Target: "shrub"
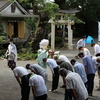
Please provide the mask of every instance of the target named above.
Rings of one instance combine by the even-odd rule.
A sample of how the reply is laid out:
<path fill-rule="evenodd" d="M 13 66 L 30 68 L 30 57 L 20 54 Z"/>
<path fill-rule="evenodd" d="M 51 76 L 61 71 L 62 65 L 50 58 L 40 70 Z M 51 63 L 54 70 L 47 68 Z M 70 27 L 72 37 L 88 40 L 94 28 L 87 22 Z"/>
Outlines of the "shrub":
<path fill-rule="evenodd" d="M 61 37 L 55 37 L 55 43 L 59 43 L 58 44 L 63 42 L 63 38 Z"/>
<path fill-rule="evenodd" d="M 23 48 L 19 50 L 21 51 L 18 53 L 18 59 L 21 60 L 32 60 L 36 59 L 38 54 L 36 52 L 36 54 L 31 52 L 33 51 L 29 48 L 30 49 Z"/>
<path fill-rule="evenodd" d="M 1 50 L 0 51 L 0 56 L 5 55 L 5 51 Z"/>
<path fill-rule="evenodd" d="M 1 59 L 4 58 L 2 59 L 6 58 L 5 54 L 5 50 L 0 50 L 0 59 Z"/>
<path fill-rule="evenodd" d="M 63 40 L 65 40 L 61 37 L 55 37 L 55 43 L 56 47 L 60 47 L 65 46 L 63 44 Z"/>

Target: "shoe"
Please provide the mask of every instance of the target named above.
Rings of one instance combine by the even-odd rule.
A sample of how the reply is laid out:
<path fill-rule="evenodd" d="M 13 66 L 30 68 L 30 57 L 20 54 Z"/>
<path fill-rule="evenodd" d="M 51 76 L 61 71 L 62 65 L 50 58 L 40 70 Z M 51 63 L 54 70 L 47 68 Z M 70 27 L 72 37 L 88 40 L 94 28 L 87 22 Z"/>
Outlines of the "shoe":
<path fill-rule="evenodd" d="M 65 88 L 65 85 L 63 85 L 59 88 Z"/>
<path fill-rule="evenodd" d="M 57 92 L 56 88 L 55 90 L 50 89 L 49 92 Z"/>
<path fill-rule="evenodd" d="M 52 92 L 51 88 L 49 91 L 50 92 Z"/>
<path fill-rule="evenodd" d="M 89 94 L 89 96 L 94 96 L 91 94 Z"/>
<path fill-rule="evenodd" d="M 56 88 L 54 91 L 53 89 L 53 92 L 57 92 Z"/>

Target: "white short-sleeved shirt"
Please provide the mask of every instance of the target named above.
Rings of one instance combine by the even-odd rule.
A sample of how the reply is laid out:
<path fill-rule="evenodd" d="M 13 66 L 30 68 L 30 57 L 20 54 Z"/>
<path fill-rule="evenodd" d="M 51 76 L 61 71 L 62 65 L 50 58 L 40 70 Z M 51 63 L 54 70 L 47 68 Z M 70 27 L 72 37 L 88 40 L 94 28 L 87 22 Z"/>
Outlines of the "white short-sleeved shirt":
<path fill-rule="evenodd" d="M 91 56 L 90 51 L 86 48 L 84 48 L 84 54 Z"/>
<path fill-rule="evenodd" d="M 49 67 L 50 68 L 52 73 L 54 73 L 54 70 L 52 70 L 58 66 L 55 60 L 53 59 L 49 59 L 51 58 L 47 59 L 47 62 L 46 62 Z"/>
<path fill-rule="evenodd" d="M 77 43 L 77 49 L 80 47 L 85 47 L 85 43 L 84 39 L 80 39 Z"/>
<path fill-rule="evenodd" d="M 59 55 L 59 58 L 57 59 L 59 59 L 66 62 L 70 63 L 69 59 L 64 55 Z"/>
<path fill-rule="evenodd" d="M 100 58 L 100 56 L 97 57 L 93 56 L 92 59 L 94 63 L 94 65 L 97 71 L 98 71 L 98 67 L 100 66 L 100 62 L 99 64 L 96 60 L 98 59 L 96 58 Z"/>
<path fill-rule="evenodd" d="M 80 75 L 74 72 L 68 72 L 67 76 L 66 77 L 66 89 L 72 89 L 76 90 L 76 94 L 78 98 L 77 100 L 84 100 L 88 98 L 88 93 L 86 88 L 80 76 L 78 76 Z"/>
<path fill-rule="evenodd" d="M 45 94 L 47 94 L 47 90 L 44 79 L 43 80 L 42 76 L 34 74 L 31 78 L 30 76 L 29 83 L 30 86 L 34 86 L 35 87 L 36 95 L 37 96 L 41 96 Z"/>
<path fill-rule="evenodd" d="M 100 53 L 100 46 L 97 44 L 95 44 L 94 47 L 94 55 L 96 55 L 96 54 Z"/>
<path fill-rule="evenodd" d="M 13 69 L 14 75 L 20 77 L 21 79 L 24 75 L 28 75 L 28 71 L 23 67 L 21 66 L 17 66 L 19 67 L 16 67 Z"/>
<path fill-rule="evenodd" d="M 78 52 L 82 52 L 86 55 L 87 55 L 91 56 L 90 51 L 86 48 L 83 49 L 85 50 L 81 50 Z"/>

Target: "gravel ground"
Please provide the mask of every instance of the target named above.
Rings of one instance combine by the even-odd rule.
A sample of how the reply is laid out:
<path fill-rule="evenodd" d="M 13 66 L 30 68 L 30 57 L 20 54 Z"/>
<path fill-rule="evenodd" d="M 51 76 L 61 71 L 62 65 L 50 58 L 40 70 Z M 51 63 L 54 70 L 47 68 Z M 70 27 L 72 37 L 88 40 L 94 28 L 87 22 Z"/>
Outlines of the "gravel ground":
<path fill-rule="evenodd" d="M 20 91 L 20 87 L 15 78 L 14 77 L 12 70 L 9 68 L 8 68 L 6 64 L 8 62 L 5 60 L 0 60 L 1 67 L 0 70 L 0 100 L 7 100 L 5 99 L 10 100 L 20 100 L 21 96 Z M 60 76 L 59 85 L 59 86 L 56 93 L 53 93 L 48 91 L 48 96 L 48 100 L 64 100 L 64 89 L 59 87 L 62 85 L 62 80 Z M 98 84 L 98 79 L 97 74 L 95 78 L 95 83 L 93 97 L 92 97 L 88 100 L 100 100 L 100 91 L 96 91 L 95 89 L 97 88 L 95 88 Z M 46 69 L 48 73 L 48 77 L 47 88 L 49 90 L 51 88 L 51 84 L 52 78 L 51 72 L 49 68 Z M 17 64 L 19 66 L 23 66 L 23 67 L 28 63 L 33 64 L 31 63 L 35 63 L 37 62 L 29 61 L 18 61 Z M 30 99 L 28 100 L 33 100 L 32 92 L 30 92 Z"/>
<path fill-rule="evenodd" d="M 6 59 L 4 60 L 0 60 L 0 65 L 1 63 L 0 70 L 0 100 L 21 100 L 20 97 L 21 99 L 20 87 L 15 78 L 14 77 L 12 70 L 9 68 L 8 68 Z M 56 93 L 53 93 L 48 91 L 48 100 L 64 100 L 64 89 L 59 87 L 62 85 L 62 80 L 60 76 L 59 85 L 59 86 Z M 89 100 L 100 100 L 100 91 L 96 91 L 96 87 L 98 84 L 98 78 L 97 73 L 94 81 L 95 83 L 93 94 L 93 97 L 90 97 Z M 61 50 L 61 54 L 63 54 L 67 56 L 70 60 L 76 55 L 78 51 L 76 50 Z M 52 77 L 51 72 L 49 68 L 47 68 L 48 76 L 47 88 L 48 90 L 51 89 L 51 85 Z M 17 66 L 21 66 L 26 67 L 24 66 L 28 63 L 32 64 L 37 62 L 34 61 L 17 61 Z M 86 45 L 89 50 L 90 50 L 91 54 L 93 54 L 93 48 L 90 48 L 90 45 L 88 44 Z M 30 90 L 30 99 L 28 100 L 33 100 L 32 92 Z M 81 62 L 82 60 L 80 59 L 76 59 Z M 74 43 L 76 43 L 75 40 Z"/>

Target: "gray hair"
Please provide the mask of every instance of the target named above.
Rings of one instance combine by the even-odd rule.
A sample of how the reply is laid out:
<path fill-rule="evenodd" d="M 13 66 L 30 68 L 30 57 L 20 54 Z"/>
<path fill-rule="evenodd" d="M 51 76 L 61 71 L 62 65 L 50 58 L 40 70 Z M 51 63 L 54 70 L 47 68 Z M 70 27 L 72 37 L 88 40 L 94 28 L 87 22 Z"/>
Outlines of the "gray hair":
<path fill-rule="evenodd" d="M 59 72 L 63 72 L 68 71 L 64 68 L 61 68 L 60 67 Z"/>
<path fill-rule="evenodd" d="M 57 55 L 53 55 L 53 59 L 56 59 L 54 58 L 58 59 L 59 56 Z"/>
<path fill-rule="evenodd" d="M 59 59 L 56 60 L 56 61 L 58 65 L 62 64 L 63 60 Z"/>
<path fill-rule="evenodd" d="M 67 76 L 68 69 L 67 71 L 65 68 L 60 68 L 59 70 L 59 74 L 63 77 L 67 77 L 62 75 L 64 74 L 65 72 Z"/>

